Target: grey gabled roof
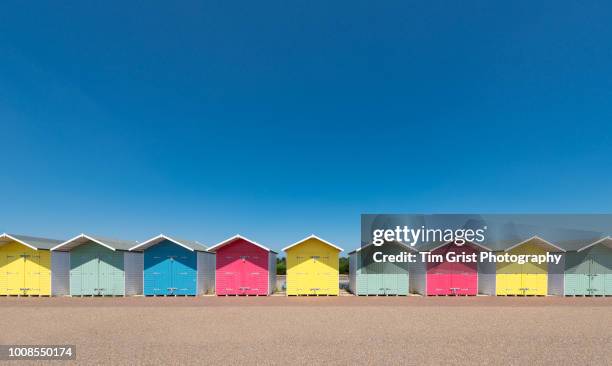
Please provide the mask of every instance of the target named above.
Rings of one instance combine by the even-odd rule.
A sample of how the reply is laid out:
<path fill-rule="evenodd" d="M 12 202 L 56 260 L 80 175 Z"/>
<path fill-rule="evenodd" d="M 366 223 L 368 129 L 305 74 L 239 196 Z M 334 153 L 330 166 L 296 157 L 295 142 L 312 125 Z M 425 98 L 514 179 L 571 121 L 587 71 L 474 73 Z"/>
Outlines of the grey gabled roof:
<path fill-rule="evenodd" d="M 168 241 L 172 242 L 189 250 L 194 251 L 203 251 L 207 252 L 208 248 L 204 245 L 196 241 L 186 240 L 168 236 L 163 234 L 154 237 L 136 245 L 130 248 L 130 250 L 135 251 L 141 251 L 145 250 L 150 247 L 160 243 L 164 241 Z"/>
<path fill-rule="evenodd" d="M 27 246 L 33 249 L 41 249 L 48 250 L 57 245 L 63 242 L 60 240 L 36 237 L 24 235 L 12 234 L 4 233 L 0 235 L 0 245 L 3 243 L 13 242 L 14 241 Z"/>
<path fill-rule="evenodd" d="M 595 241 L 586 245 L 585 245 L 577 250 L 579 252 L 581 251 L 589 248 L 596 245 L 603 245 L 608 247 L 608 248 L 612 249 L 612 236 L 607 236 L 609 237 L 602 238 Z"/>
<path fill-rule="evenodd" d="M 93 242 L 108 248 L 112 250 L 123 250 L 127 251 L 139 243 L 136 241 L 132 241 L 115 239 L 107 238 L 85 234 L 81 234 L 56 246 L 50 249 L 52 250 L 65 251 L 69 251 L 77 246 L 91 242 Z"/>

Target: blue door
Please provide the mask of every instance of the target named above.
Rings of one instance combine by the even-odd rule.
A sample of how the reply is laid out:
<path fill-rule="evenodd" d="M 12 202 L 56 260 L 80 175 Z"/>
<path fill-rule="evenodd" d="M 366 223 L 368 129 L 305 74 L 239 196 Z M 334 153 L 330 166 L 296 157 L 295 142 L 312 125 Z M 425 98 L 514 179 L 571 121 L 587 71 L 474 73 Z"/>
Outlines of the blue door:
<path fill-rule="evenodd" d="M 197 271 L 197 254 L 174 243 L 168 241 L 164 241 L 149 248 L 144 251 L 144 295 L 196 295 Z"/>
<path fill-rule="evenodd" d="M 197 257 L 195 252 L 191 252 L 181 248 L 184 252 L 178 253 L 175 257 L 171 258 L 171 263 L 172 283 L 175 295 L 196 295 L 197 271 L 196 272 L 197 264 Z"/>

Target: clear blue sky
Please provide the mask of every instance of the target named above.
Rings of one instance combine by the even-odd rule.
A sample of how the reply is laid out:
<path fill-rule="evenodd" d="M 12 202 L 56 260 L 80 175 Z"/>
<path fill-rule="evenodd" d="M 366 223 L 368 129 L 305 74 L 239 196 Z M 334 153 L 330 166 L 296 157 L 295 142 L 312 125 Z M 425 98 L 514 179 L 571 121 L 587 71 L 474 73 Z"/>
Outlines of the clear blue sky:
<path fill-rule="evenodd" d="M 612 212 L 612 6 L 609 1 L 477 2 L 396 1 L 370 2 L 352 1 L 275 1 L 185 1 L 172 5 L 149 1 L 33 3 L 5 1 L 0 12 L 0 125 L 1 129 L 0 230 L 63 239 L 83 232 L 141 241 L 160 232 L 212 244 L 238 232 L 278 250 L 312 232 L 349 250 L 359 245 L 360 213 L 467 212 Z"/>

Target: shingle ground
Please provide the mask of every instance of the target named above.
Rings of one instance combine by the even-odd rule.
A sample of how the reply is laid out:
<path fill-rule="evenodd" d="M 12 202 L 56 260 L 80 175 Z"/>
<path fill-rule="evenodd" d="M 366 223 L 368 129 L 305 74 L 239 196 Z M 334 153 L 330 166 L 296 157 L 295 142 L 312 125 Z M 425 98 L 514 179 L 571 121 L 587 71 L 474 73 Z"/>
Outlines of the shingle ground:
<path fill-rule="evenodd" d="M 237 298 L 233 297 L 167 298 L 0 298 L 0 344 L 77 344 L 78 363 L 115 365 L 162 364 L 279 364 L 286 365 L 417 364 L 421 365 L 468 364 L 553 364 L 608 365 L 612 363 L 612 298 L 513 298 L 491 297 L 448 298 L 399 297 L 395 298 L 369 297 L 291 298 L 281 297 Z"/>

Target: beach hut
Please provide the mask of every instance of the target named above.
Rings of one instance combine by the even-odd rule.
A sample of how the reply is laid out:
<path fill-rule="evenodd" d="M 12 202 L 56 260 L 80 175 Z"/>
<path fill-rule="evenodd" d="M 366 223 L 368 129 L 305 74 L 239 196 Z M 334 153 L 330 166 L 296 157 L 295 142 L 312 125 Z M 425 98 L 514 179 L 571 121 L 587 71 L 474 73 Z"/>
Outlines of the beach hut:
<path fill-rule="evenodd" d="M 143 291 L 145 296 L 171 296 L 175 295 L 192 296 L 214 292 L 215 260 L 215 255 L 207 250 L 207 247 L 198 242 L 180 239 L 176 239 L 161 234 L 131 248 L 130 251 L 144 252 L 144 275 Z"/>
<path fill-rule="evenodd" d="M 612 295 L 612 237 L 607 237 L 595 241 L 582 247 L 575 251 L 568 251 L 565 260 L 564 287 L 564 294 L 567 296 L 608 296 Z"/>
<path fill-rule="evenodd" d="M 455 241 L 440 243 L 433 243 L 419 247 L 420 254 L 417 258 L 417 262 L 411 267 L 411 290 L 416 293 L 429 296 L 476 296 L 479 292 L 479 263 L 478 256 L 480 251 L 490 251 L 488 247 L 469 241 L 459 244 Z M 421 256 L 427 256 L 424 261 Z"/>
<path fill-rule="evenodd" d="M 136 252 L 129 252 L 129 249 L 135 246 L 138 242 L 104 238 L 85 234 L 81 234 L 52 248 L 52 251 L 70 252 L 70 296 L 118 296 L 142 294 L 143 286 L 143 254 Z"/>
<path fill-rule="evenodd" d="M 216 253 L 216 276 L 215 287 L 217 295 L 244 295 L 263 296 L 272 294 L 276 286 L 276 252 L 256 242 L 239 235 L 236 235 L 209 248 L 210 252 Z"/>
<path fill-rule="evenodd" d="M 544 296 L 550 294 L 557 294 L 557 289 L 563 289 L 563 276 L 549 276 L 549 265 L 545 263 L 540 264 L 529 262 L 522 264 L 518 262 L 498 262 L 496 265 L 496 282 L 495 287 L 497 295 L 509 295 L 513 296 L 518 295 L 524 296 L 535 295 Z M 537 236 L 532 237 L 509 247 L 503 250 L 511 255 L 538 255 L 550 253 L 563 253 L 566 251 L 560 247 Z"/>
<path fill-rule="evenodd" d="M 339 254 L 343 249 L 313 235 L 306 238 L 288 246 L 282 250 L 286 252 L 287 272 L 286 278 L 287 284 L 287 295 L 339 295 Z"/>
<path fill-rule="evenodd" d="M 68 256 L 64 253 L 49 252 L 52 247 L 62 242 L 57 240 L 21 235 L 2 233 L 0 237 L 0 295 L 40 296 L 63 295 L 68 294 Z"/>
<path fill-rule="evenodd" d="M 386 295 L 393 296 L 409 294 L 409 263 L 405 262 L 395 262 L 387 261 L 381 262 L 380 255 L 399 256 L 406 252 L 417 253 L 415 249 L 407 245 L 393 242 L 388 242 L 380 246 L 369 244 L 358 248 L 349 253 L 349 288 L 350 292 L 356 295 L 373 296 Z"/>

